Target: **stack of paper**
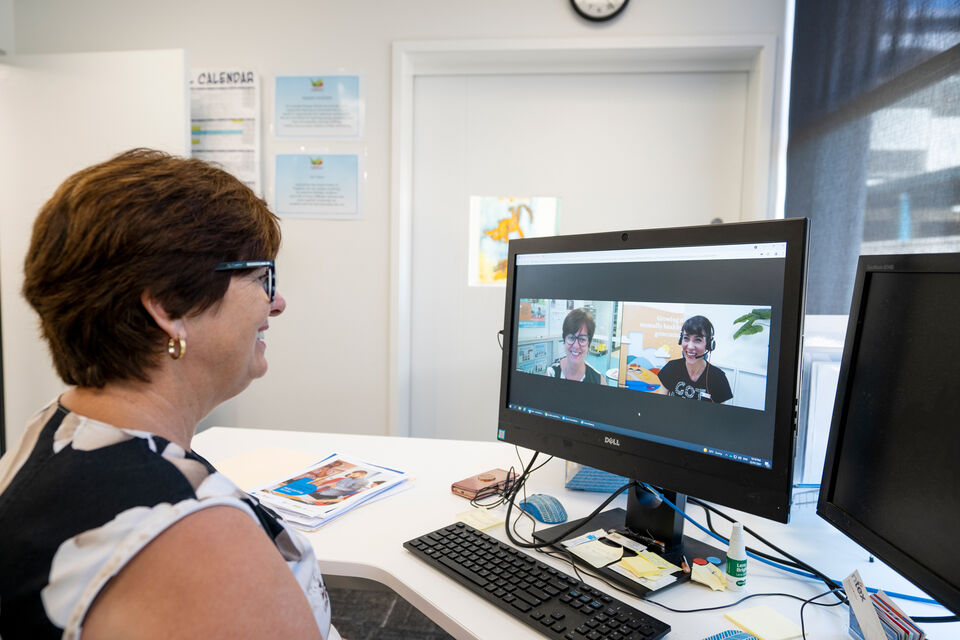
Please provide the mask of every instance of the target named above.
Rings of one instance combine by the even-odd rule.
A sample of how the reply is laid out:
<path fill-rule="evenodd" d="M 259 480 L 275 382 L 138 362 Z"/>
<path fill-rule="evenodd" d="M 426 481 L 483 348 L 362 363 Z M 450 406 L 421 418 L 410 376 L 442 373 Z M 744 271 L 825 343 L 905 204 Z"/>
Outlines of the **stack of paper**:
<path fill-rule="evenodd" d="M 267 483 L 254 488 L 251 493 L 263 504 L 275 510 L 294 526 L 307 530 L 314 530 L 363 503 L 391 494 L 402 489 L 408 477 L 406 473 L 339 454 L 333 454 L 283 480 Z"/>
<path fill-rule="evenodd" d="M 574 554 L 597 568 L 605 567 L 653 591 L 676 582 L 677 578 L 674 574 L 681 572 L 681 568 L 669 562 L 640 543 L 616 532 L 598 529 L 575 538 L 566 540 L 562 544 Z"/>

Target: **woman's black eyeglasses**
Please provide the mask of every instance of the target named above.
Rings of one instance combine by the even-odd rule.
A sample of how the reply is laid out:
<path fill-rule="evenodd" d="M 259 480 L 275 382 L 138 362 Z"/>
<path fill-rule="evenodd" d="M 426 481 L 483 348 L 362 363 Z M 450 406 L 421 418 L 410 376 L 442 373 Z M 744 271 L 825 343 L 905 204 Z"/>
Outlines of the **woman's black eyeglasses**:
<path fill-rule="evenodd" d="M 220 263 L 215 269 L 215 271 L 221 271 L 244 270 L 265 267 L 267 271 L 266 277 L 263 282 L 263 287 L 268 296 L 271 303 L 275 301 L 277 278 L 274 260 L 250 260 L 248 261 L 237 261 Z"/>

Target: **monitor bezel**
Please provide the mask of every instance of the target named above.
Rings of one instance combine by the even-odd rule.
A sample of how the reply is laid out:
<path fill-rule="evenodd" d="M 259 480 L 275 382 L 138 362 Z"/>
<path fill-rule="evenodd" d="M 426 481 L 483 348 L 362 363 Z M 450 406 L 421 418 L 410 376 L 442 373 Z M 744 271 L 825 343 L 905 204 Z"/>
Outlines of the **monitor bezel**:
<path fill-rule="evenodd" d="M 837 484 L 840 445 L 846 426 L 846 418 L 852 399 L 851 389 L 855 372 L 851 370 L 860 348 L 861 334 L 871 278 L 874 273 L 960 273 L 960 254 L 911 254 L 907 255 L 879 255 L 859 256 L 840 370 L 817 507 L 817 514 L 845 535 L 873 554 L 900 574 L 936 599 L 954 613 L 960 615 L 960 591 L 911 557 L 908 553 L 856 519 L 841 505 L 834 501 Z"/>
<path fill-rule="evenodd" d="M 792 486 L 800 371 L 800 351 L 804 304 L 807 249 L 807 219 L 798 218 L 689 227 L 663 228 L 514 240 L 510 241 L 507 273 L 498 439 L 597 468 L 781 522 L 788 522 Z M 785 242 L 782 322 L 771 470 L 636 438 L 598 431 L 588 431 L 543 417 L 509 409 L 507 404 L 513 357 L 517 347 L 513 315 L 517 258 L 520 254 L 758 243 Z M 605 434 L 617 442 L 605 441 Z"/>

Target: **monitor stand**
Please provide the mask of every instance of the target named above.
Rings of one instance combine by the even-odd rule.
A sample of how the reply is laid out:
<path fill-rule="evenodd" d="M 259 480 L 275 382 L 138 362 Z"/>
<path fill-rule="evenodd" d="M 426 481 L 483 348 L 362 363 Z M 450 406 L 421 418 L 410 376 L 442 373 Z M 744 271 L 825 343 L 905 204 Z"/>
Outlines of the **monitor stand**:
<path fill-rule="evenodd" d="M 685 559 L 691 565 L 695 558 L 720 558 L 721 568 L 725 566 L 726 555 L 724 551 L 708 544 L 683 535 L 684 517 L 666 503 L 655 504 L 660 501 L 641 488 L 629 490 L 626 510 L 618 508 L 602 512 L 593 519 L 576 521 L 581 524 L 564 539 L 572 539 L 596 530 L 615 531 L 642 544 L 676 566 L 681 566 Z M 677 580 L 665 579 L 654 584 L 646 584 L 606 567 L 598 569 L 575 555 L 569 554 L 575 562 L 601 575 L 607 580 L 641 597 L 689 581 L 690 573 L 679 572 L 671 575 Z M 576 523 L 569 522 L 535 532 L 534 537 L 539 543 L 551 540 Z M 663 495 L 681 510 L 685 509 L 686 495 L 660 490 Z M 558 543 L 552 547 L 562 551 L 567 550 Z M 662 542 L 664 547 L 651 543 L 651 539 Z M 633 554 L 629 551 L 624 551 L 628 556 Z"/>

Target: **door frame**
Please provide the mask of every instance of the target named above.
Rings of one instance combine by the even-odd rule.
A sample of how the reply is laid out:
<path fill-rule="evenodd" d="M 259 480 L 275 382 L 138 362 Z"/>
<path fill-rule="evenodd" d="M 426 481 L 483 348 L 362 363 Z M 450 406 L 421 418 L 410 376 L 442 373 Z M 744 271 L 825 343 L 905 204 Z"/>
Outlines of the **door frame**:
<path fill-rule="evenodd" d="M 746 72 L 748 79 L 744 150 L 741 191 L 741 220 L 765 219 L 783 215 L 776 203 L 777 195 L 776 183 L 782 158 L 778 133 L 781 123 L 777 86 L 778 37 L 772 34 L 748 34 L 731 36 L 655 37 L 620 39 L 471 40 L 401 41 L 393 43 L 392 78 L 391 227 L 388 413 L 388 435 L 410 436 L 412 279 L 414 94 L 417 77 L 438 76 L 589 73 L 659 73 Z"/>

